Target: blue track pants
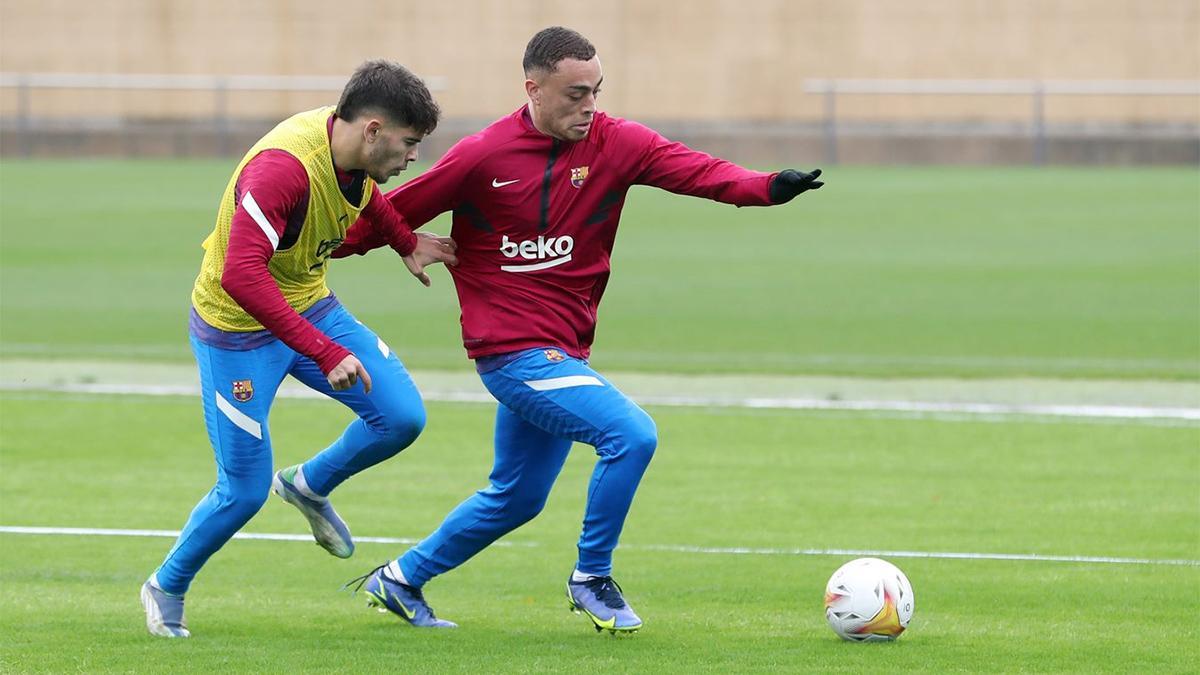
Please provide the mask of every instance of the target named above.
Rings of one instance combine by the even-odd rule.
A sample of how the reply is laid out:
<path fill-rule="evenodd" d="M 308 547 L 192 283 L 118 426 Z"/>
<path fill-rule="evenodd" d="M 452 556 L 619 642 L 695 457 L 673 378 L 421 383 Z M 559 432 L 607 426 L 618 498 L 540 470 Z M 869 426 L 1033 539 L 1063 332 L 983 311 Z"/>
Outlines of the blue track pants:
<path fill-rule="evenodd" d="M 367 396 L 361 382 L 347 390 L 334 391 L 315 362 L 276 340 L 256 349 L 241 351 L 218 349 L 192 337 L 191 343 L 199 368 L 205 421 L 217 465 L 217 483 L 197 505 L 156 575 L 159 584 L 166 592 L 183 594 L 203 564 L 258 512 L 268 496 L 274 471 L 268 415 L 280 383 L 289 374 L 311 388 L 346 405 L 358 415 L 338 439 L 302 466 L 309 489 L 326 496 L 346 478 L 393 456 L 411 444 L 421 432 L 426 420 L 422 400 L 403 365 L 386 344 L 339 305 L 314 324 L 325 334 L 354 353 L 372 378 L 372 392 Z"/>
<path fill-rule="evenodd" d="M 481 376 L 486 387 L 499 402 L 495 428 L 495 459 L 488 485 L 455 508 L 437 530 L 398 559 L 407 581 L 418 587 L 433 577 L 455 568 L 500 537 L 533 518 L 541 510 L 575 440 L 593 446 L 599 458 L 592 475 L 578 548 L 577 570 L 606 576 L 611 570 L 613 552 L 641 478 L 657 446 L 657 431 L 650 416 L 582 360 L 574 359 L 551 347 L 526 350 L 506 365 Z"/>

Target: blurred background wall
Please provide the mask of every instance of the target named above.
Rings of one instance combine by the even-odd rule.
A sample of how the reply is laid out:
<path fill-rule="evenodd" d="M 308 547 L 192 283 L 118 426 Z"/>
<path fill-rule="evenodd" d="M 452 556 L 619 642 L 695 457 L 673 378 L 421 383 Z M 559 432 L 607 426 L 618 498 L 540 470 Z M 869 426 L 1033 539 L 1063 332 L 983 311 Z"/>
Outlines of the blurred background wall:
<path fill-rule="evenodd" d="M 1200 158 L 1200 3 L 1196 0 L 837 0 L 693 0 L 689 2 L 504 0 L 429 2 L 363 0 L 346 6 L 311 0 L 151 0 L 41 1 L 0 0 L 0 152 L 6 155 L 221 155 L 238 153 L 274 122 L 298 110 L 336 101 L 339 83 L 364 59 L 381 56 L 404 63 L 433 83 L 447 120 L 428 143 L 431 154 L 524 102 L 520 59 L 529 36 L 546 25 L 563 24 L 585 33 L 598 47 L 605 73 L 602 109 L 649 123 L 671 136 L 744 162 L 800 161 L 804 158 L 880 163 L 1023 163 L 1031 162 L 1197 163 Z M 324 90 L 85 88 L 79 84 L 30 87 L 33 74 L 105 74 L 326 76 Z M 939 93 L 846 93 L 844 84 L 814 81 L 843 79 L 891 81 L 899 90 L 946 80 Z M 1063 81 L 1127 86 L 1144 93 L 1054 93 Z M 1007 94 L 966 93 L 973 85 L 1002 90 Z M 858 82 L 857 91 L 887 84 Z"/>

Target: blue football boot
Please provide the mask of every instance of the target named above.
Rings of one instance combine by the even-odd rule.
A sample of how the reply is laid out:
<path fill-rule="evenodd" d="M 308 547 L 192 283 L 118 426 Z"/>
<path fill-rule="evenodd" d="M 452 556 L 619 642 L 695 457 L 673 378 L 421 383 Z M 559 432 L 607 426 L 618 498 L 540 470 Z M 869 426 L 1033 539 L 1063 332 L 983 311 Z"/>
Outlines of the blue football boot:
<path fill-rule="evenodd" d="M 642 625 L 642 621 L 623 598 L 620 586 L 609 576 L 593 576 L 586 580 L 579 582 L 569 579 L 567 585 L 567 592 L 571 611 L 586 614 L 592 621 L 597 632 L 607 630 L 612 634 L 636 632 Z"/>
<path fill-rule="evenodd" d="M 437 617 L 424 598 L 421 589 L 396 581 L 386 572 L 387 563 L 365 575 L 348 582 L 343 589 L 357 583 L 352 592 L 364 589 L 368 597 L 368 606 L 375 607 L 381 612 L 390 612 L 400 617 L 413 626 L 425 628 L 456 628 L 457 624 Z"/>
<path fill-rule="evenodd" d="M 275 472 L 272 483 L 272 491 L 288 503 L 296 507 L 308 521 L 316 543 L 333 555 L 340 558 L 350 558 L 354 551 L 354 544 L 348 527 L 334 509 L 328 499 L 318 500 L 307 497 L 298 490 L 294 483 L 296 473 L 300 464 Z"/>
<path fill-rule="evenodd" d="M 169 594 L 156 587 L 149 580 L 141 586 L 140 598 L 146 614 L 146 624 L 149 631 L 152 635 L 171 638 L 185 638 L 190 637 L 190 633 L 186 626 L 184 615 L 184 597 L 180 595 Z"/>

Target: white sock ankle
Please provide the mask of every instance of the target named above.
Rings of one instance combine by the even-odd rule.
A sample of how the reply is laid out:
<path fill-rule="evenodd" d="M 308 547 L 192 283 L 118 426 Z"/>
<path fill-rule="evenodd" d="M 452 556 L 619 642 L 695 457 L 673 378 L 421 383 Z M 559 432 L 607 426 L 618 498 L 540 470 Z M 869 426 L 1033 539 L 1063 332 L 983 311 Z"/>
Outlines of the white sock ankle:
<path fill-rule="evenodd" d="M 577 569 L 572 572 L 571 581 L 576 582 L 581 582 L 586 581 L 592 578 L 598 577 L 603 575 L 592 574 L 590 573 L 582 572 Z"/>
<path fill-rule="evenodd" d="M 403 573 L 398 560 L 394 560 L 386 567 L 385 571 L 391 579 L 405 585 L 410 585 Z"/>
<path fill-rule="evenodd" d="M 157 578 L 157 571 L 149 577 L 148 582 L 152 587 L 161 592 L 169 596 L 177 597 L 181 597 L 176 594 L 165 591 L 162 587 Z"/>
<path fill-rule="evenodd" d="M 321 502 L 326 501 L 327 497 L 319 495 L 312 491 L 308 485 L 303 473 L 303 466 L 301 465 L 297 470 L 294 479 L 294 485 L 301 494 L 310 499 Z"/>

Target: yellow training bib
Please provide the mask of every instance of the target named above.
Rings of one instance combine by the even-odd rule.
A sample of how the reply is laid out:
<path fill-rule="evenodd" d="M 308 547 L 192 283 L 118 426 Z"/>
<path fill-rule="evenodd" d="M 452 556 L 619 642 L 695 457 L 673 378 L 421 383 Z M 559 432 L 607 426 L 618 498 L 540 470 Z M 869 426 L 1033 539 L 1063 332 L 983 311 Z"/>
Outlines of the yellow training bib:
<path fill-rule="evenodd" d="M 262 330 L 263 326 L 232 299 L 221 286 L 232 219 L 237 207 L 235 200 L 236 185 L 243 169 L 258 154 L 269 149 L 283 150 L 297 158 L 305 168 L 309 182 L 309 202 L 298 240 L 285 250 L 276 250 L 268 263 L 268 269 L 288 304 L 298 312 L 303 312 L 330 293 L 325 281 L 327 260 L 344 239 L 346 231 L 356 220 L 371 198 L 376 183 L 365 177 L 360 203 L 352 204 L 346 200 L 339 188 L 332 160 L 327 124 L 334 108 L 325 107 L 296 115 L 282 122 L 255 144 L 240 161 L 224 192 L 214 230 L 203 243 L 205 254 L 192 294 L 192 303 L 199 315 L 210 325 L 224 331 L 243 332 Z"/>

